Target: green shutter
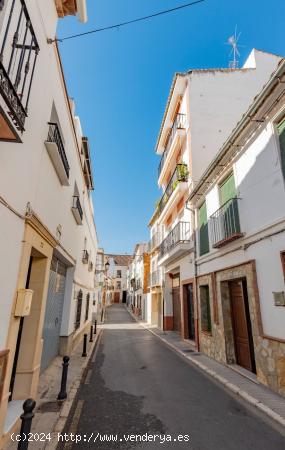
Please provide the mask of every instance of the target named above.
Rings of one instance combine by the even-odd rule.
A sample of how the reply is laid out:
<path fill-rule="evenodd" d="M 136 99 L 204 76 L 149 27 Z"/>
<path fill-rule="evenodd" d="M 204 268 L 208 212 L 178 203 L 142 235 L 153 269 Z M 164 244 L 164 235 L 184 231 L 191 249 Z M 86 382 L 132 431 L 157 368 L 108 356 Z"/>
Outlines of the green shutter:
<path fill-rule="evenodd" d="M 225 204 L 227 201 L 231 199 L 236 197 L 237 192 L 236 191 L 234 176 L 233 172 L 220 186 L 220 197 L 221 205 Z"/>
<path fill-rule="evenodd" d="M 281 165 L 284 177 L 285 177 L 285 119 L 278 125 L 277 130 L 278 128 L 280 146 L 281 154 Z"/>
<path fill-rule="evenodd" d="M 209 252 L 209 244 L 208 229 L 207 212 L 206 203 L 205 201 L 199 209 L 199 215 L 198 220 L 199 218 L 199 236 L 200 252 L 200 256 L 204 254 Z"/>
<path fill-rule="evenodd" d="M 220 194 L 220 198 L 221 206 L 224 205 L 223 210 L 223 217 L 222 221 L 223 227 L 223 238 L 226 239 L 237 233 L 240 233 L 240 227 L 239 214 L 238 209 L 237 200 L 230 201 L 231 199 L 235 199 L 237 197 L 237 193 L 235 184 L 234 175 L 232 172 L 229 177 L 219 186 Z"/>

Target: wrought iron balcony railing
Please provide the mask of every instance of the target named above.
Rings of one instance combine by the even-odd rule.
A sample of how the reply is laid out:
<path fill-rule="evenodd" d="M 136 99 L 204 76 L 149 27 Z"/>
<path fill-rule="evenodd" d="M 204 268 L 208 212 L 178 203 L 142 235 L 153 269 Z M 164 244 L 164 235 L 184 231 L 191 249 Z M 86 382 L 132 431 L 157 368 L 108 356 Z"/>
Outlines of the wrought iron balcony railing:
<path fill-rule="evenodd" d="M 81 220 L 82 222 L 83 218 L 83 212 L 80 201 L 79 196 L 75 195 L 74 197 L 73 195 L 73 203 L 72 208 L 76 210 L 77 210 L 79 217 Z"/>
<path fill-rule="evenodd" d="M 65 151 L 64 145 L 61 136 L 58 125 L 59 124 L 55 123 L 49 122 L 49 129 L 47 141 L 50 142 L 54 143 L 57 145 L 58 151 L 59 154 L 64 167 L 64 169 L 68 178 L 69 178 L 69 173 L 70 169 Z"/>
<path fill-rule="evenodd" d="M 169 135 L 164 151 L 162 155 L 160 163 L 158 169 L 158 176 L 160 176 L 163 167 L 167 157 L 173 141 L 176 133 L 178 129 L 185 129 L 186 127 L 186 115 L 184 114 L 177 114 Z"/>
<path fill-rule="evenodd" d="M 189 173 L 188 174 L 188 169 L 186 164 L 178 164 L 164 192 L 162 197 L 157 206 L 157 214 L 161 214 L 170 197 L 180 182 L 187 182 Z"/>
<path fill-rule="evenodd" d="M 162 282 L 161 270 L 158 269 L 158 270 L 153 271 L 150 275 L 150 286 L 153 287 L 157 286 L 161 286 Z"/>
<path fill-rule="evenodd" d="M 170 252 L 173 248 L 179 244 L 184 243 L 191 243 L 190 224 L 189 222 L 179 222 L 170 232 L 161 244 L 159 249 L 160 253 L 160 257 L 163 257 L 166 253 Z"/>
<path fill-rule="evenodd" d="M 87 250 L 83 250 L 82 262 L 85 264 L 87 264 L 89 260 L 89 254 Z"/>
<path fill-rule="evenodd" d="M 216 211 L 210 218 L 210 225 L 212 245 L 215 249 L 223 246 L 230 242 L 243 236 L 240 227 L 239 213 L 238 206 L 239 198 L 236 197 L 229 200 Z"/>
<path fill-rule="evenodd" d="M 154 251 L 159 245 L 161 241 L 161 234 L 158 232 L 155 232 L 151 238 L 149 246 L 150 246 L 150 251 Z"/>
<path fill-rule="evenodd" d="M 25 120 L 28 114 L 28 107 L 37 58 L 39 51 L 39 47 L 28 11 L 24 0 L 12 0 L 8 16 L 5 30 L 3 34 L 2 43 L 0 53 L 0 92 L 7 106 L 8 112 L 17 130 L 23 132 Z M 1 1 L 2 10 L 1 15 L 5 13 L 5 7 Z"/>

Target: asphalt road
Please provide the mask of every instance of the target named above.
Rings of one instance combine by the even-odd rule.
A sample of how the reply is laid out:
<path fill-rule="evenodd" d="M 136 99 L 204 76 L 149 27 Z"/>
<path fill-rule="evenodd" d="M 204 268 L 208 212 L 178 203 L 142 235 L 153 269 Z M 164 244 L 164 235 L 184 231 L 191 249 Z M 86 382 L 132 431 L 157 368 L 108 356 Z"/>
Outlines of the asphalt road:
<path fill-rule="evenodd" d="M 92 448 L 108 450 L 119 449 L 142 449 L 241 450 L 285 450 L 285 439 L 279 428 L 244 402 L 236 398 L 190 363 L 171 350 L 157 338 L 137 324 L 122 305 L 114 305 L 108 309 L 107 320 L 95 353 L 90 360 L 85 379 L 79 391 L 64 432 L 78 434 L 81 442 L 65 444 L 65 448 L 78 450 Z M 110 440 L 112 435 L 117 441 L 102 441 L 107 435 Z M 153 439 L 149 443 L 142 439 Z M 58 448 L 64 448 L 62 443 Z"/>

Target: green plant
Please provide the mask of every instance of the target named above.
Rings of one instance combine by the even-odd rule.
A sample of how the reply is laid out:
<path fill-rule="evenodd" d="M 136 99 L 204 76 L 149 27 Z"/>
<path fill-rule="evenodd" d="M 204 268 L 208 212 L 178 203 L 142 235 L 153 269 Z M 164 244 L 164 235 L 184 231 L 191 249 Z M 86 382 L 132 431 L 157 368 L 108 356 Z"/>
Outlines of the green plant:
<path fill-rule="evenodd" d="M 181 164 L 177 167 L 178 177 L 179 181 L 187 181 L 189 173 L 188 168 L 186 164 Z"/>
<path fill-rule="evenodd" d="M 173 182 L 172 185 L 172 190 L 174 191 L 179 183 L 180 180 L 177 180 Z"/>

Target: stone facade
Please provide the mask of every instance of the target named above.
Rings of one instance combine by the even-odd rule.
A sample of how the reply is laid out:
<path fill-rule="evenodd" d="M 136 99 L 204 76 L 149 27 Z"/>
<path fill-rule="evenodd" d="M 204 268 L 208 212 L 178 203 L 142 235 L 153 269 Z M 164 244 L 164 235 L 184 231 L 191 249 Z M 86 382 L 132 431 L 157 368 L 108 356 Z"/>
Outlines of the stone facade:
<path fill-rule="evenodd" d="M 234 344 L 234 337 L 232 325 L 229 286 L 229 281 L 237 279 L 242 279 L 246 280 L 250 319 L 252 328 L 255 361 L 258 380 L 272 389 L 284 395 L 285 393 L 285 342 L 279 341 L 263 334 L 262 323 L 259 302 L 259 298 L 254 261 L 249 262 L 235 267 L 225 269 L 211 274 L 199 276 L 197 281 L 198 289 L 197 297 L 199 314 L 201 314 L 200 295 L 199 286 L 208 285 L 209 287 L 212 328 L 211 333 L 203 332 L 201 328 L 201 323 L 199 324 L 200 346 L 200 350 L 204 353 L 218 361 L 225 364 L 235 364 L 236 360 Z"/>

